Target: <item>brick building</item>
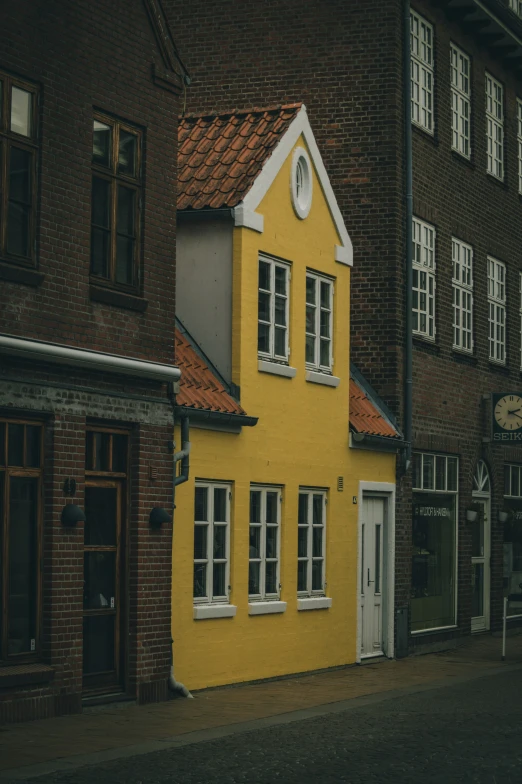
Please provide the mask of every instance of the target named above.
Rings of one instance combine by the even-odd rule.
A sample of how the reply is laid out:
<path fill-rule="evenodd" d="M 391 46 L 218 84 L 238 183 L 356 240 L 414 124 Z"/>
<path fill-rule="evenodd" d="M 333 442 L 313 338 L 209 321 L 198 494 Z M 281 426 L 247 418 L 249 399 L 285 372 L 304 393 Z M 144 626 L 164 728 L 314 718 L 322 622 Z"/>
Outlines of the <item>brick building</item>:
<path fill-rule="evenodd" d="M 176 136 L 183 72 L 160 4 L 155 0 L 33 3 L 4 4 L 0 17 L 0 407 L 0 722 L 81 711 L 82 701 L 109 694 L 145 702 L 165 698 L 170 664 L 172 460 L 173 391 L 179 372 L 174 365 L 174 348 Z"/>
<path fill-rule="evenodd" d="M 503 594 L 508 597 L 513 618 L 522 613 L 522 512 L 522 448 L 516 445 L 521 412 L 516 401 L 496 402 L 521 388 L 521 296 L 522 90 L 521 86 L 522 26 L 518 3 L 508 0 L 416 0 L 410 4 L 399 0 L 266 1 L 243 3 L 240 14 L 233 0 L 195 0 L 190 4 L 169 0 L 165 5 L 193 80 L 185 103 L 188 113 L 304 101 L 354 248 L 352 291 L 352 358 L 409 433 L 404 388 L 411 342 L 413 371 L 412 463 L 404 461 L 397 477 L 396 568 L 395 605 L 408 620 L 408 650 L 450 645 L 471 631 L 497 630 L 501 623 Z M 492 409 L 496 409 L 504 439 L 492 434 Z M 407 267 L 412 268 L 412 308 L 407 307 Z M 407 198 L 409 160 L 413 171 L 413 202 Z"/>

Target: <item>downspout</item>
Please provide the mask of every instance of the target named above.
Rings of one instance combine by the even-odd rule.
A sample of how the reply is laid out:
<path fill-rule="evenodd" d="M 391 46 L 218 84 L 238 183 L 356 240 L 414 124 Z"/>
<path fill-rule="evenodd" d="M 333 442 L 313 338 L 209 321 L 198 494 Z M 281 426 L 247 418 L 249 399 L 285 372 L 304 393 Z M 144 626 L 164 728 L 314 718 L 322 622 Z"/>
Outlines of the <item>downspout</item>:
<path fill-rule="evenodd" d="M 404 376 L 404 437 L 405 441 L 404 462 L 404 471 L 407 472 L 411 464 L 413 432 L 412 413 L 412 353 L 413 349 L 412 334 L 412 289 L 413 281 L 412 258 L 413 184 L 411 103 L 410 9 L 409 0 L 404 1 L 404 46 L 403 59 L 404 99 L 405 147 L 404 151 L 405 159 L 405 211 L 406 229 L 405 233 L 406 245 L 405 341 Z"/>
<path fill-rule="evenodd" d="M 174 452 L 173 457 L 173 512 L 172 519 L 175 520 L 175 495 L 177 486 L 187 481 L 189 477 L 189 457 L 191 446 L 189 438 L 189 418 L 186 416 L 180 418 L 182 449 L 178 452 Z M 170 673 L 168 681 L 168 688 L 172 691 L 186 698 L 192 699 L 193 696 L 184 684 L 176 680 L 174 672 L 174 654 L 173 647 L 174 641 L 171 637 L 171 664 Z M 175 388 L 172 384 L 170 397 L 172 403 L 173 417 L 173 423 L 175 427 L 175 409 L 176 403 Z M 177 477 L 177 463 L 181 460 L 181 473 Z M 173 447 L 175 450 L 175 442 L 173 442 Z"/>

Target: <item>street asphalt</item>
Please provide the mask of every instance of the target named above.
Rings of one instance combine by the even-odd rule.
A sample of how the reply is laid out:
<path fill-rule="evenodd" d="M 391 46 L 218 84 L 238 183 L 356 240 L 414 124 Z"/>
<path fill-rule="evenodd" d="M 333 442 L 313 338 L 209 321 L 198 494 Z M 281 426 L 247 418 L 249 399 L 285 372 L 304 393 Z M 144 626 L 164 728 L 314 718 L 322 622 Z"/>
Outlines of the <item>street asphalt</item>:
<path fill-rule="evenodd" d="M 241 732 L 218 739 L 42 776 L 28 780 L 34 784 L 220 784 L 336 784 L 343 781 L 352 784 L 450 784 L 454 782 L 479 782 L 483 784 L 522 784 L 522 669 L 508 673 L 496 674 L 403 696 L 386 697 L 367 705 L 254 731 Z"/>

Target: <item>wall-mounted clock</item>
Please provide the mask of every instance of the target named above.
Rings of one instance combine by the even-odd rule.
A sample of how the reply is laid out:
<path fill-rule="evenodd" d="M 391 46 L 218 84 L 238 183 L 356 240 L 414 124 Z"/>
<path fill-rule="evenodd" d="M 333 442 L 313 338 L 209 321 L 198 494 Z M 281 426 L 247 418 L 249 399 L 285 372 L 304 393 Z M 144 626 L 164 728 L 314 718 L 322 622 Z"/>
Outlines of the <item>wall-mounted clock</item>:
<path fill-rule="evenodd" d="M 497 442 L 505 442 L 522 441 L 522 394 L 514 393 L 501 393 L 492 395 L 492 424 L 493 440 Z"/>

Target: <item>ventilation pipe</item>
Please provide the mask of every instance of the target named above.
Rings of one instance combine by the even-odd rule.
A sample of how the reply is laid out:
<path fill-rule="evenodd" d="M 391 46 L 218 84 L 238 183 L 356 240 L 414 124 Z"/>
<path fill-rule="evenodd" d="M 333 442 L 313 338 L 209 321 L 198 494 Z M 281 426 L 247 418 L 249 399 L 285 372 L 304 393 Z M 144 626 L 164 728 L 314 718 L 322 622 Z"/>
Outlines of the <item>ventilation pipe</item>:
<path fill-rule="evenodd" d="M 404 151 L 405 159 L 405 215 L 406 225 L 405 240 L 406 244 L 405 297 L 405 345 L 404 368 L 404 437 L 405 441 L 404 460 L 404 471 L 407 472 L 411 464 L 413 432 L 412 419 L 412 290 L 413 279 L 412 260 L 412 231 L 413 209 L 412 162 L 411 88 L 410 23 L 410 5 L 409 0 L 404 1 L 404 48 L 403 59 L 404 99 L 405 147 Z"/>

